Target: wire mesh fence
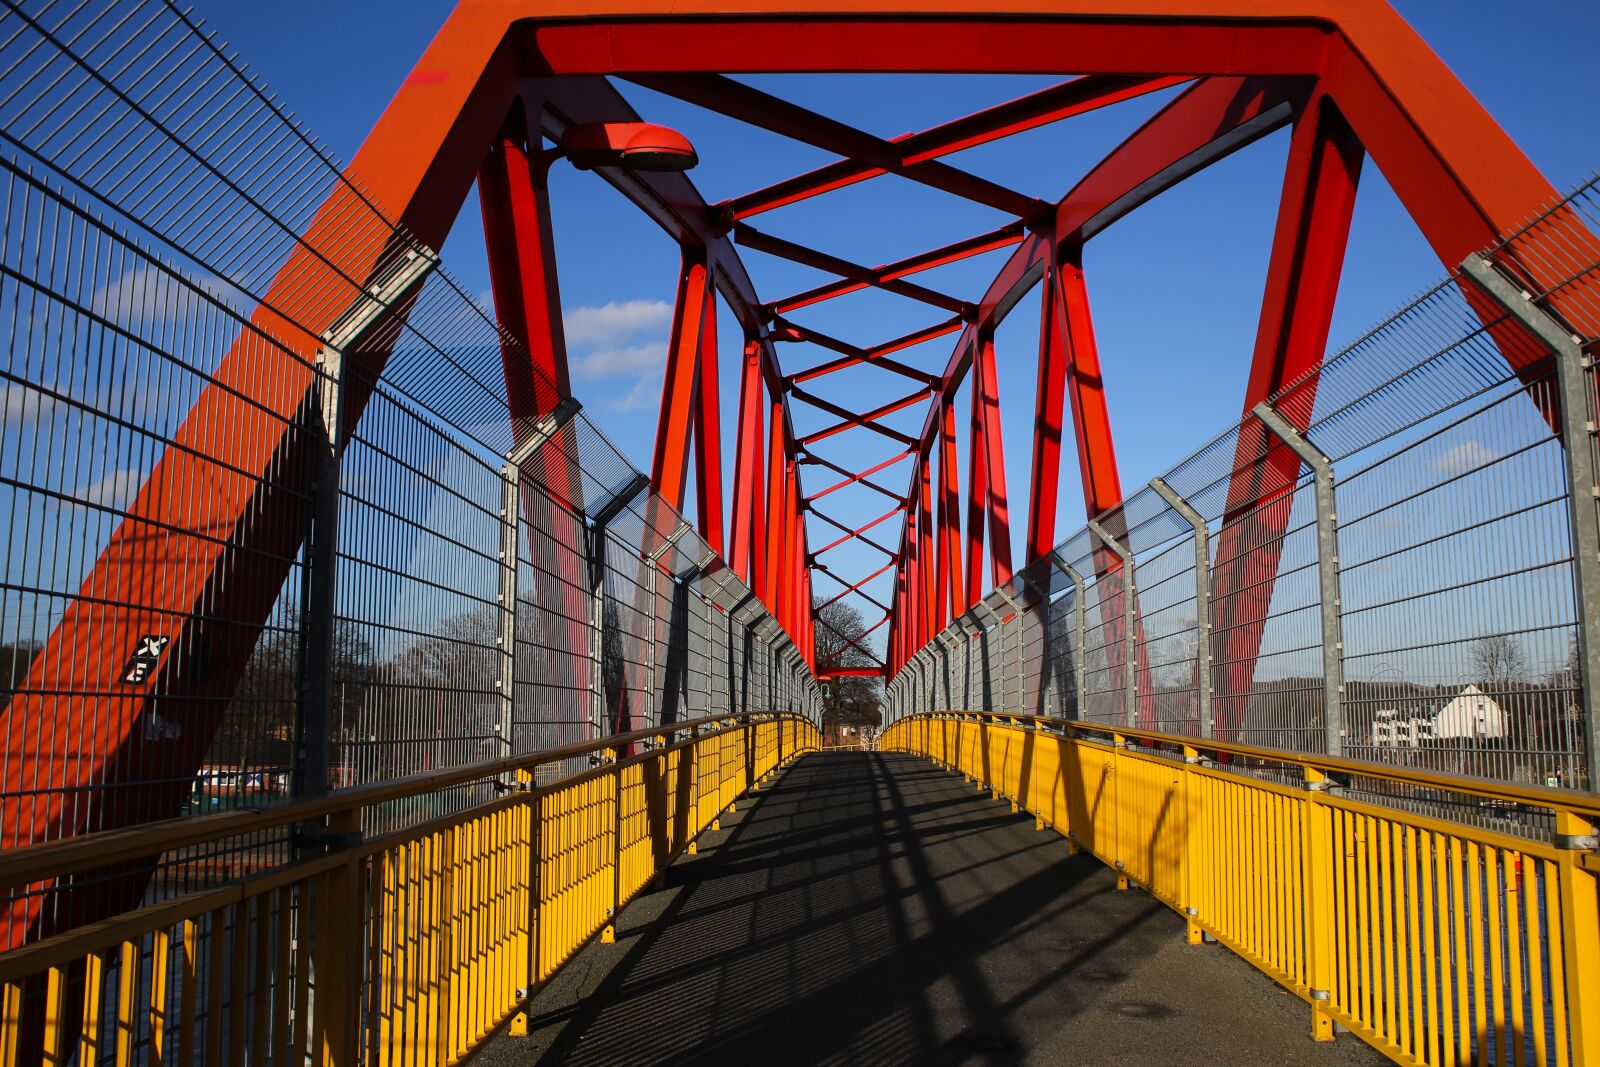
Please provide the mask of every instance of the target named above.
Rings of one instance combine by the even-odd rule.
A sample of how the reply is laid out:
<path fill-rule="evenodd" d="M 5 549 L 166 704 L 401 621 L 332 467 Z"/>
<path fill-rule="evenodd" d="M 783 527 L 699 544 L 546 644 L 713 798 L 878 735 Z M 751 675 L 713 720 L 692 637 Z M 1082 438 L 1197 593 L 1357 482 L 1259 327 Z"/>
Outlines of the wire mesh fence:
<path fill-rule="evenodd" d="M 2 0 L 0 11 L 0 319 L 12 342 L 1 376 L 0 489 L 6 540 L 0 587 L 0 668 L 5 684 L 2 848 L 182 815 L 264 807 L 341 788 L 551 748 L 712 713 L 815 710 L 816 690 L 793 644 L 739 580 L 573 403 L 533 426 L 507 391 L 505 361 L 531 361 L 427 249 L 397 225 L 190 14 L 165 0 L 116 3 Z M 119 872 L 98 909 L 190 889 L 283 862 L 299 849 L 298 831 L 287 828 L 163 856 L 157 871 Z M 496 796 L 505 783 L 488 779 L 367 811 L 368 831 L 412 825 Z M 82 920 L 56 888 L 10 900 L 6 943 L 17 944 Z M 546 778 L 579 768 L 546 763 Z"/>
<path fill-rule="evenodd" d="M 1598 610 L 1600 556 L 1590 549 L 1596 518 L 1595 388 L 1588 353 L 1600 331 L 1600 183 L 1592 181 L 1457 271 L 1158 478 L 1178 503 L 1148 486 L 1038 560 L 927 646 L 887 688 L 892 716 L 925 710 L 1017 711 L 1535 784 L 1592 788 L 1596 779 L 1593 655 L 1585 625 Z M 984 682 L 999 664 L 996 638 L 1016 627 L 1036 635 L 1045 652 L 1027 663 L 1040 676 L 1018 692 Z M 981 682 L 954 692 L 924 684 L 923 673 L 940 678 L 952 668 Z M 1196 531 L 1177 504 L 1195 511 L 1206 535 L 1204 567 L 1195 558 Z"/>

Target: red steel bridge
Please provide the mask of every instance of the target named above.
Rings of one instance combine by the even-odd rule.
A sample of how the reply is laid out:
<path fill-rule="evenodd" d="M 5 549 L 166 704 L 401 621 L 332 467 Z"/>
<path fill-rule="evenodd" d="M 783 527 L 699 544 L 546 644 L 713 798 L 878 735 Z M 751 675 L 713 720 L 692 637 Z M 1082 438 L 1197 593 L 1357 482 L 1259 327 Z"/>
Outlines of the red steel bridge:
<path fill-rule="evenodd" d="M 1056 934 L 1154 955 L 1152 918 L 1033 887 L 1104 880 L 1165 905 L 1175 944 L 1221 942 L 1309 1008 L 1311 1036 L 1409 1063 L 1600 1063 L 1600 719 L 1592 710 L 1600 673 L 1600 486 L 1593 350 L 1600 331 L 1600 190 L 1559 194 L 1424 42 L 1383 0 L 1033 0 L 994 7 L 944 3 L 460 0 L 347 166 L 332 157 L 192 14 L 163 0 L 4 0 L 0 10 L 0 319 L 9 333 L 0 475 L 8 519 L 0 630 L 6 676 L 0 860 L 8 906 L 0 971 L 0 1062 L 452 1062 L 474 1054 L 594 1062 L 1045 1062 L 1073 997 L 1123 1027 L 1161 1012 L 1089 994 L 1027 956 L 995 965 L 1044 998 L 1026 1011 L 983 985 L 973 960 L 1025 933 L 1015 914 L 951 901 L 1022 899 Z M 1120 481 L 1084 264 L 1088 243 L 1180 182 L 1283 130 L 1287 157 L 1244 396 L 1165 476 L 1131 490 Z M 608 185 L 675 244 L 680 260 L 649 472 L 636 471 L 585 410 L 564 337 L 551 173 L 570 166 Z M 769 892 L 826 919 L 837 897 L 869 901 L 894 952 L 811 938 L 751 904 L 728 955 L 768 948 L 870 961 L 823 984 L 751 987 L 838 1017 L 840 1037 L 782 1043 L 759 1012 L 692 1045 L 652 1044 L 632 970 L 733 975 L 726 958 L 672 940 L 703 900 Z M 747 75 L 804 74 L 1048 74 L 1054 84 L 912 133 L 884 139 L 757 87 Z M 1443 279 L 1344 350 L 1328 346 L 1361 172 L 1375 165 L 1438 259 Z M 781 233 L 780 210 L 875 182 L 914 183 L 995 220 L 963 238 L 872 265 Z M 961 152 L 1148 97 L 1147 118 L 1052 200 L 974 174 Z M 696 143 L 628 101 L 668 99 L 825 154 L 822 166 L 714 203 L 695 187 Z M 1263 1062 L 1328 1053 L 1261 1024 L 1251 1051 L 1246 972 L 1196 970 L 1193 955 L 1160 966 L 1185 977 L 1200 1022 L 1160 1034 L 1151 1056 Z M 477 197 L 493 307 L 446 272 L 438 251 Z M 920 326 L 845 340 L 829 314 L 870 291 L 906 302 Z M 1005 456 L 1001 375 L 1032 383 L 1031 451 Z M 876 754 L 834 752 L 845 696 L 883 709 Z M 825 280 L 795 292 L 757 292 L 754 262 L 785 261 Z M 1075 455 L 1087 526 L 1059 531 L 1064 447 Z M 895 968 L 906 951 L 943 961 L 955 993 L 922 989 Z M 1026 301 L 1038 308 L 1037 348 L 997 346 L 1001 324 Z M 988 843 L 971 869 L 931 811 L 943 805 Z M 960 263 L 982 264 L 986 285 L 949 292 Z M 656 990 L 699 1012 L 701 985 Z M 888 1022 L 850 1014 L 883 990 Z M 943 770 L 1011 805 L 990 809 Z"/>

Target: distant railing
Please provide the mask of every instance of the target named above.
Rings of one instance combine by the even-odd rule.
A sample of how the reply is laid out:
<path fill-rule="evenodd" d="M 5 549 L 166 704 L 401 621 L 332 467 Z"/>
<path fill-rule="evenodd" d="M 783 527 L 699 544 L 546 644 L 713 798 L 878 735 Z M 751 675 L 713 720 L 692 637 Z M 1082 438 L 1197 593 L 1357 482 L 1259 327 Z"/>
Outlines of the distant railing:
<path fill-rule="evenodd" d="M 1442 1065 L 1485 1063 L 1579 1067 L 1600 1058 L 1600 858 L 1592 828 L 1600 816 L 1600 795 L 1466 778 L 1150 731 L 1023 715 L 929 711 L 900 719 L 886 730 L 882 748 L 925 756 L 1005 798 L 1115 870 L 1120 888 L 1137 885 L 1186 918 L 1189 942 L 1217 939 L 1309 1003 L 1314 1038 L 1331 1041 L 1341 1025 L 1403 1064 Z M 1478 826 L 1421 813 L 1442 806 L 1478 811 Z"/>
<path fill-rule="evenodd" d="M 524 1027 L 527 999 L 594 935 L 610 939 L 616 912 L 653 881 L 745 792 L 820 740 L 814 723 L 796 714 L 760 713 L 709 718 L 349 789 L 275 808 L 178 819 L 13 850 L 0 857 L 0 889 L 15 890 L 153 862 L 159 854 L 195 849 L 227 853 L 234 841 L 313 821 L 324 828 L 325 853 L 242 879 L 162 899 L 0 955 L 0 1063 L 269 1063 L 441 1065 L 458 1061 L 500 1026 Z M 397 805 L 410 809 L 473 787 L 498 797 L 385 833 L 359 833 Z M 539 781 L 541 768 L 597 763 L 552 781 Z"/>

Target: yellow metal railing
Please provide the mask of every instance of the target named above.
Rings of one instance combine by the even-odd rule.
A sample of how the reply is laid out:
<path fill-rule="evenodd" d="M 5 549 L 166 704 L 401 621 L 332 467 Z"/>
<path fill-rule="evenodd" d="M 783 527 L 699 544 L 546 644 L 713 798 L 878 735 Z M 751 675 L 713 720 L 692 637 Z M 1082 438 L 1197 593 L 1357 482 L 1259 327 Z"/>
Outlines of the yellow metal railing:
<path fill-rule="evenodd" d="M 925 756 L 1034 814 L 1038 828 L 1053 828 L 1118 872 L 1119 889 L 1135 882 L 1185 917 L 1190 942 L 1215 938 L 1310 1003 L 1313 1037 L 1329 1041 L 1341 1024 L 1401 1064 L 1534 1064 L 1579 1067 L 1600 1063 L 1600 855 L 1593 847 L 1600 797 L 1099 725 L 1026 716 L 951 712 L 918 714 L 886 729 L 881 748 Z M 1481 816 L 1467 821 L 1427 813 L 1453 805 Z"/>
<path fill-rule="evenodd" d="M 0 857 L 0 888 L 45 891 L 63 879 L 316 820 L 334 847 L 321 855 L 218 887 L 176 896 L 0 954 L 0 1064 L 134 1063 L 420 1065 L 458 1062 L 501 1025 L 524 1026 L 527 997 L 597 933 L 609 939 L 616 911 L 649 884 L 746 790 L 820 740 L 811 722 L 790 714 L 756 714 L 734 718 L 712 718 L 350 790 L 272 809 L 180 819 L 17 850 Z M 493 778 L 519 782 L 493 801 L 388 834 L 361 840 L 362 813 Z M 535 786 L 534 768 L 588 755 L 603 760 L 593 769 Z"/>

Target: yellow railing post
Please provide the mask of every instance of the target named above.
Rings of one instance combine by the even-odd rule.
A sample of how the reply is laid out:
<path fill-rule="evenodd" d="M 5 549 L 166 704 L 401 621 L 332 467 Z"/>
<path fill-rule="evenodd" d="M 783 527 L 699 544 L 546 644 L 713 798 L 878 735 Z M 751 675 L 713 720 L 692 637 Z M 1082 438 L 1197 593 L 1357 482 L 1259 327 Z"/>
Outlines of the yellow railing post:
<path fill-rule="evenodd" d="M 1116 889 L 1120 891 L 1130 889 L 1130 883 L 1123 857 L 1125 847 L 1122 835 L 1119 798 L 1117 791 L 1127 740 L 1121 733 L 1113 733 L 1112 751 L 1107 761 L 1110 781 L 1103 788 L 1111 790 L 1112 798 L 1108 807 L 1110 822 L 1110 848 L 1105 850 L 1114 857 L 1114 868 L 1116 872 Z M 1098 840 L 1100 834 L 1096 833 L 1097 844 L 1103 849 L 1106 845 Z"/>
<path fill-rule="evenodd" d="M 1183 872 L 1182 876 L 1184 913 L 1186 925 L 1186 943 L 1191 944 L 1202 944 L 1204 939 L 1203 932 L 1198 923 L 1199 910 L 1196 904 L 1198 897 L 1198 858 L 1204 854 L 1198 840 L 1197 828 L 1203 823 L 1198 814 L 1199 799 L 1197 795 L 1196 776 L 1191 772 L 1201 759 L 1199 749 L 1186 744 L 1183 748 L 1182 788 L 1183 793 L 1184 829 L 1182 855 Z"/>
<path fill-rule="evenodd" d="M 1312 1006 L 1311 1036 L 1317 1041 L 1333 1041 L 1335 1036 L 1331 999 L 1335 978 L 1335 929 L 1333 871 L 1333 840 L 1332 811 L 1321 799 L 1330 784 L 1326 774 L 1307 765 L 1303 770 L 1306 793 L 1302 807 L 1303 893 L 1306 981 Z"/>
<path fill-rule="evenodd" d="M 528 771 L 518 771 L 518 783 L 528 809 L 527 866 L 527 950 L 525 964 L 525 984 L 514 991 L 520 1006 L 509 1023 L 509 1033 L 525 1037 L 530 1031 L 529 1001 L 538 982 L 540 961 L 540 894 L 540 859 L 542 843 L 541 806 L 534 776 Z"/>
<path fill-rule="evenodd" d="M 1571 1064 L 1587 1064 L 1600 1060 L 1600 888 L 1600 853 L 1597 849 L 1596 827 L 1573 813 L 1557 809 L 1555 813 L 1556 844 L 1561 850 L 1558 861 L 1561 914 L 1561 950 L 1565 964 L 1565 995 L 1571 1042 Z"/>
<path fill-rule="evenodd" d="M 602 943 L 611 944 L 615 942 L 615 917 L 621 905 L 621 877 L 623 853 L 623 796 L 624 784 L 621 764 L 624 757 L 624 746 L 615 746 L 611 749 L 613 788 L 612 804 L 613 810 L 613 836 L 611 902 L 607 909 L 607 923 L 603 929 L 601 939 Z"/>
<path fill-rule="evenodd" d="M 317 929 L 317 994 L 315 1011 L 322 1040 L 314 1051 L 314 1062 L 325 1067 L 355 1067 L 362 1044 L 359 1033 L 363 987 L 362 932 L 366 925 L 367 910 L 364 906 L 362 878 L 364 860 L 353 850 L 347 862 L 329 871 L 320 886 L 326 894 L 318 902 Z M 327 818 L 325 839 L 330 847 L 338 848 L 360 835 L 360 810 L 354 808 L 334 813 Z M 245 911 L 241 904 L 235 922 L 242 922 Z"/>

